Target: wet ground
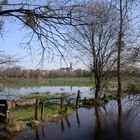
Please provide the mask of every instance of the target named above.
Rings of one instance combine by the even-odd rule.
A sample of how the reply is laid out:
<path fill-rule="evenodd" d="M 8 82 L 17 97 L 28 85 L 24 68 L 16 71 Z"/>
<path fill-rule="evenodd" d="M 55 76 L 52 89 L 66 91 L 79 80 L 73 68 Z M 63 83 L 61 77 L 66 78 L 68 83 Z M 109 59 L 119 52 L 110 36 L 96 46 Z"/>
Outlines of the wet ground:
<path fill-rule="evenodd" d="M 9 138 L 11 140 L 139 140 L 140 138 L 140 96 L 138 95 L 131 96 L 133 95 L 126 97 L 121 100 L 113 101 L 109 102 L 107 105 L 100 107 L 93 107 L 89 109 L 85 108 L 79 108 L 75 113 L 56 122 L 48 124 L 46 123 L 36 129 L 34 129 L 28 128 L 14 136 Z"/>
<path fill-rule="evenodd" d="M 80 89 L 81 93 L 81 98 L 88 97 L 86 98 L 90 97 L 88 98 L 95 97 L 93 96 L 94 88 L 92 87 L 80 87 L 64 86 L 46 86 L 30 87 L 26 87 L 18 88 L 2 86 L 1 84 L 0 99 L 19 99 L 24 96 L 29 95 L 27 94 L 38 92 L 42 93 L 47 92 L 51 94 L 52 95 L 58 93 L 65 93 L 63 92 L 67 93 L 72 96 L 76 96 L 78 90 Z"/>

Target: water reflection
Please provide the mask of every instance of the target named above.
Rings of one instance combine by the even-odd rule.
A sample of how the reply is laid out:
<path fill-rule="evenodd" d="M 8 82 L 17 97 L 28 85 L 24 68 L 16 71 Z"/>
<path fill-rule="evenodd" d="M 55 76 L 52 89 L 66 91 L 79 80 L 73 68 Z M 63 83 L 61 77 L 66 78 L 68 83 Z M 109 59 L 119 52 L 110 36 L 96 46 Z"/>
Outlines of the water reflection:
<path fill-rule="evenodd" d="M 79 128 L 80 126 L 80 120 L 78 112 L 78 109 L 76 109 L 76 118 L 78 126 Z"/>
<path fill-rule="evenodd" d="M 37 127 L 35 130 L 36 138 L 36 140 L 40 140 L 39 133 L 39 131 Z"/>
<path fill-rule="evenodd" d="M 101 134 L 102 128 L 101 124 L 100 115 L 99 109 L 101 109 L 97 106 L 95 106 L 95 117 L 96 115 L 95 122 L 95 135 L 94 136 L 95 140 L 97 139 L 98 140 L 102 139 L 101 138 Z"/>
<path fill-rule="evenodd" d="M 64 120 L 66 122 L 67 126 L 67 128 L 71 128 L 71 124 L 67 116 L 65 116 L 63 120 L 62 118 L 60 122 L 61 126 L 61 132 L 65 131 Z"/>
<path fill-rule="evenodd" d="M 67 116 L 59 121 L 54 123 L 49 124 L 45 124 L 34 130 L 33 129 L 29 129 L 24 131 L 20 133 L 15 137 L 12 138 L 12 140 L 16 139 L 17 140 L 47 140 L 45 139 L 52 140 L 59 140 L 57 139 L 66 140 L 78 140 L 76 139 L 85 140 L 128 140 L 126 139 L 133 140 L 139 140 L 140 136 L 140 111 L 139 113 L 140 107 L 140 96 L 135 96 L 131 97 L 127 97 L 121 100 L 121 99 L 115 100 L 117 101 L 112 101 L 105 106 L 94 106 L 96 107 L 90 109 L 82 108 L 76 110 L 74 114 L 70 116 Z M 25 137 L 26 134 L 26 139 Z"/>
<path fill-rule="evenodd" d="M 118 136 L 118 140 L 121 140 L 122 136 L 122 108 L 121 99 L 119 99 L 117 100 L 118 106 L 118 117 L 117 121 L 118 119 L 117 124 L 117 130 Z"/>
<path fill-rule="evenodd" d="M 61 127 L 61 132 L 64 132 L 65 131 L 64 120 L 66 122 L 67 128 L 71 128 L 71 123 L 68 117 L 69 116 L 65 116 L 63 120 L 62 118 L 60 121 L 61 126 L 60 129 Z M 76 120 L 78 128 L 80 127 L 80 118 L 78 113 L 78 109 L 77 108 L 75 113 L 76 117 Z"/>
<path fill-rule="evenodd" d="M 65 118 L 66 123 L 69 129 L 70 127 L 71 129 L 71 125 L 69 120 L 67 116 L 63 117 Z"/>
<path fill-rule="evenodd" d="M 52 94 L 66 92 L 64 93 L 68 93 L 70 95 L 75 97 L 78 90 L 80 89 L 81 93 L 81 97 L 83 98 L 85 97 L 89 98 L 93 97 L 93 89 L 95 88 L 91 87 L 77 87 L 73 86 L 75 87 L 69 86 L 46 86 L 30 87 L 25 87 L 19 88 L 11 87 L 7 87 L 4 85 L 2 89 L 2 91 L 0 91 L 0 98 L 3 99 L 18 99 L 31 93 L 38 92 L 42 93 L 47 92 Z"/>
<path fill-rule="evenodd" d="M 65 130 L 64 126 L 63 119 L 61 119 L 61 131 L 63 132 Z"/>

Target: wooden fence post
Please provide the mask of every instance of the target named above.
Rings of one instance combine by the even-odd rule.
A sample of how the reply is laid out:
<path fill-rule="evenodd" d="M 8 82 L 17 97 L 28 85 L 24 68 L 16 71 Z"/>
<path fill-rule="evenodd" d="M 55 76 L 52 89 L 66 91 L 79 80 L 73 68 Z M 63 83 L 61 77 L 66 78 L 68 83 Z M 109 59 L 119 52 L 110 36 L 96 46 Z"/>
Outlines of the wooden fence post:
<path fill-rule="evenodd" d="M 38 107 L 39 101 L 40 100 L 36 99 L 35 110 L 34 119 L 37 120 L 38 120 Z"/>
<path fill-rule="evenodd" d="M 43 116 L 44 108 L 44 103 L 42 101 L 41 106 L 41 120 L 43 120 Z"/>
<path fill-rule="evenodd" d="M 78 104 L 80 96 L 80 91 L 79 89 L 77 93 L 76 104 L 76 108 L 78 108 Z"/>
<path fill-rule="evenodd" d="M 9 122 L 9 110 L 6 110 L 6 112 L 5 116 L 6 122 Z"/>
<path fill-rule="evenodd" d="M 65 111 L 63 112 L 67 113 L 68 106 L 70 105 L 70 101 L 67 101 L 67 103 L 65 107 Z"/>
<path fill-rule="evenodd" d="M 62 109 L 63 105 L 64 98 L 61 96 L 61 97 L 60 101 L 61 99 L 60 104 L 60 109 Z"/>

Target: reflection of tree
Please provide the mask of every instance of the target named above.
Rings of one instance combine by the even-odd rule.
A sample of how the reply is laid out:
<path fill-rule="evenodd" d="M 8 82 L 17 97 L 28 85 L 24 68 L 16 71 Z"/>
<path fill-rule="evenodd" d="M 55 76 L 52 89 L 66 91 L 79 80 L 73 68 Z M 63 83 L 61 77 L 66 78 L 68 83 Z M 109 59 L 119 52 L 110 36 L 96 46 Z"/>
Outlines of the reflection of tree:
<path fill-rule="evenodd" d="M 117 124 L 117 130 L 118 136 L 118 140 L 120 140 L 122 136 L 122 106 L 120 97 L 117 101 L 118 105 L 118 117 L 117 121 L 118 119 Z"/>
<path fill-rule="evenodd" d="M 70 121 L 69 121 L 67 116 L 65 116 L 65 120 L 67 124 L 68 128 L 72 128 L 71 127 Z"/>
<path fill-rule="evenodd" d="M 44 128 L 44 126 L 41 127 L 42 136 L 45 137 Z"/>
<path fill-rule="evenodd" d="M 38 129 L 37 127 L 35 130 L 36 140 L 40 140 Z"/>
<path fill-rule="evenodd" d="M 64 126 L 63 119 L 61 119 L 61 131 L 63 132 L 65 130 Z"/>
<path fill-rule="evenodd" d="M 125 103 L 125 104 L 129 104 L 130 108 L 128 108 L 128 110 L 126 112 L 126 119 L 131 119 L 132 122 L 135 118 L 136 118 L 139 113 L 140 103 L 140 95 L 139 94 L 136 94 L 128 96 L 128 98 L 126 102 Z"/>
<path fill-rule="evenodd" d="M 100 116 L 99 107 L 97 106 L 95 106 L 95 114 L 96 118 L 95 123 L 95 140 L 100 140 L 101 138 L 101 132 L 102 128 L 101 127 L 101 121 Z"/>
<path fill-rule="evenodd" d="M 74 87 L 70 86 L 70 90 L 72 93 L 72 88 Z"/>
<path fill-rule="evenodd" d="M 131 115 L 131 113 L 129 114 L 128 115 L 127 110 L 129 112 L 135 108 L 133 105 L 131 107 L 129 106 L 130 108 L 128 108 L 127 103 L 126 101 L 124 107 L 126 107 L 127 111 L 126 110 L 123 111 L 122 108 L 122 104 L 121 99 L 119 99 L 117 100 L 118 106 L 118 111 L 117 126 L 117 136 L 118 140 L 127 139 L 131 140 L 135 139 L 133 138 L 131 133 L 133 132 L 132 128 L 133 130 L 132 124 L 134 120 L 133 121 L 129 119 L 133 116 L 133 113 L 136 113 L 134 112 L 133 111 Z M 130 105 L 130 103 L 131 105 L 130 100 L 128 100 L 128 104 Z"/>
<path fill-rule="evenodd" d="M 80 120 L 77 108 L 76 111 L 76 116 L 78 127 L 80 127 Z"/>

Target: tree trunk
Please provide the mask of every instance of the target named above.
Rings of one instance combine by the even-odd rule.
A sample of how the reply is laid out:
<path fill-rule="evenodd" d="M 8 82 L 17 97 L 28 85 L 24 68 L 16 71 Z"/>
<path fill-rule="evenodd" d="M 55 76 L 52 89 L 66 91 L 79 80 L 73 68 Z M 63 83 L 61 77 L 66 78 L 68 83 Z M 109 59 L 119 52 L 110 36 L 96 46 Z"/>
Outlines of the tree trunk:
<path fill-rule="evenodd" d="M 99 98 L 98 97 L 98 96 L 100 89 L 100 78 L 96 77 L 98 79 L 94 79 L 96 80 L 95 85 L 95 99 Z"/>
<path fill-rule="evenodd" d="M 121 99 L 119 99 L 117 100 L 118 106 L 118 114 L 117 127 L 117 132 L 120 139 L 122 136 L 122 108 Z"/>
<path fill-rule="evenodd" d="M 99 95 L 99 93 L 101 86 L 101 78 L 100 65 L 100 59 L 97 58 L 99 57 L 96 57 L 94 63 L 94 71 L 95 69 L 94 73 L 95 85 L 95 99 L 97 99 Z"/>
<path fill-rule="evenodd" d="M 121 63 L 121 56 L 122 42 L 122 37 L 123 37 L 122 33 L 123 35 L 122 30 L 123 26 L 122 28 L 123 24 L 123 15 L 122 11 L 123 13 L 122 4 L 122 0 L 120 0 L 120 27 L 119 31 L 118 44 L 118 51 L 117 66 L 117 72 L 118 84 L 118 88 L 117 93 L 119 98 L 121 95 L 122 86 L 121 79 L 121 65 L 120 67 Z"/>
<path fill-rule="evenodd" d="M 122 89 L 121 85 L 122 87 L 121 81 L 121 77 L 120 64 L 121 57 L 120 56 L 121 53 L 119 47 L 118 50 L 118 56 L 117 69 L 117 74 L 118 82 L 118 86 L 117 93 L 119 98 L 121 94 L 121 87 Z"/>

